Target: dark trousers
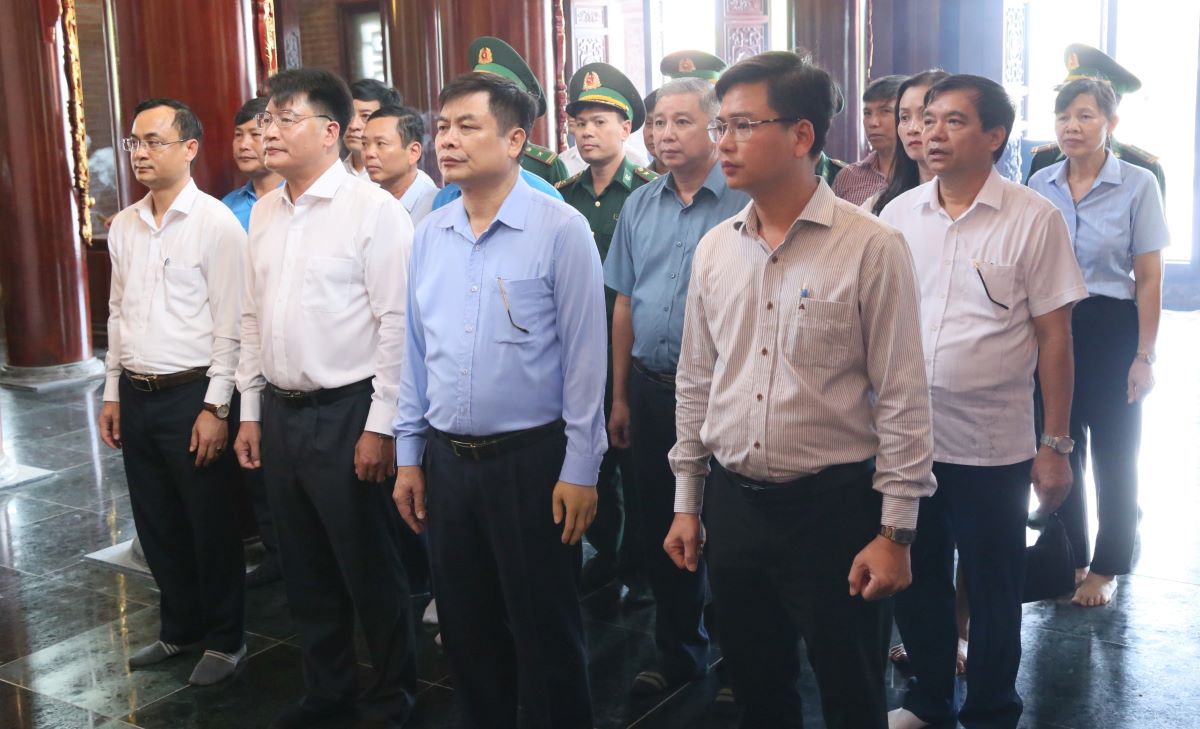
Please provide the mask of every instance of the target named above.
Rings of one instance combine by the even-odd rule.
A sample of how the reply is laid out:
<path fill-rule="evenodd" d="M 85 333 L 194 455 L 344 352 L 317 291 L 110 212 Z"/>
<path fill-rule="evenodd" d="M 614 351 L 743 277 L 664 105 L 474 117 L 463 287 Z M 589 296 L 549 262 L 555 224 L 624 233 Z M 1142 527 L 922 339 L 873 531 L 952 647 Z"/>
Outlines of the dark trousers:
<path fill-rule="evenodd" d="M 470 728 L 505 729 L 518 727 L 518 705 L 523 715 L 519 726 L 540 729 L 580 729 L 593 726 L 585 643 L 576 579 L 581 550 L 561 543 L 563 527 L 553 522 L 552 495 L 564 459 L 567 437 L 559 433 L 482 462 L 459 459 L 445 442 L 430 438 L 425 455 L 430 551 L 443 643 L 455 681 L 455 693 Z"/>
<path fill-rule="evenodd" d="M 664 673 L 672 680 L 690 679 L 707 671 L 709 640 L 703 617 L 708 578 L 706 563 L 702 559 L 696 573 L 678 569 L 663 549 L 663 543 L 674 518 L 675 481 L 667 457 L 676 440 L 674 388 L 650 379 L 634 367 L 629 374 L 628 393 L 631 416 L 631 452 L 636 495 L 641 507 L 642 531 L 640 535 L 644 566 L 655 598 L 656 618 L 656 644 L 662 656 Z"/>
<path fill-rule="evenodd" d="M 821 694 L 825 723 L 831 729 L 883 729 L 887 726 L 883 655 L 879 649 L 889 629 L 882 602 L 849 597 L 846 581 L 855 555 L 878 534 L 882 497 L 871 488 L 873 468 L 866 463 L 838 466 L 796 483 L 752 488 L 714 462 L 706 490 L 704 519 L 707 530 L 707 555 L 723 655 L 738 703 L 744 708 L 741 729 L 786 729 L 803 727 L 798 682 L 801 669 L 799 642 L 803 639 Z"/>
<path fill-rule="evenodd" d="M 149 567 L 160 590 L 160 640 L 177 645 L 203 642 L 206 649 L 229 653 L 238 651 L 244 643 L 244 566 L 242 544 L 234 507 L 239 478 L 231 447 L 232 432 L 224 453 L 213 464 L 198 469 L 189 448 L 192 428 L 202 409 L 208 383 L 206 378 L 154 393 L 139 391 L 123 376 L 119 388 L 123 456 L 136 528 Z"/>
<path fill-rule="evenodd" d="M 1141 430 L 1141 403 L 1127 404 L 1127 376 L 1137 352 L 1138 330 L 1137 308 L 1133 301 L 1093 296 L 1075 305 L 1072 318 L 1075 372 L 1070 431 L 1076 447 L 1069 458 L 1074 478 L 1072 489 L 1058 513 L 1063 522 L 1079 568 L 1089 566 L 1100 575 L 1124 575 L 1130 571 L 1137 524 L 1137 461 Z M 1099 526 L 1094 555 L 1090 561 L 1084 474 L 1089 457 L 1096 493 Z"/>
<path fill-rule="evenodd" d="M 303 652 L 303 667 L 309 702 L 349 703 L 355 701 L 356 669 L 354 630 L 357 615 L 373 667 L 373 679 L 357 698 L 358 710 L 365 718 L 404 720 L 410 711 L 417 684 L 408 583 L 400 559 L 399 516 L 392 501 L 390 484 L 361 482 L 354 473 L 354 450 L 365 424 L 371 400 L 369 388 L 327 404 L 295 406 L 270 393 L 264 393 L 262 453 L 263 468 L 279 542 L 279 553 L 289 606 Z"/>
<path fill-rule="evenodd" d="M 610 447 L 602 462 L 596 487 L 598 500 L 596 517 L 586 532 L 587 540 L 597 550 L 594 558 L 620 576 L 627 584 L 638 574 L 642 557 L 642 550 L 636 538 L 640 531 L 640 514 L 633 483 L 630 450 Z"/>
<path fill-rule="evenodd" d="M 934 496 L 921 499 L 917 539 L 911 550 L 913 584 L 895 597 L 895 615 L 914 672 L 903 706 L 927 722 L 936 724 L 953 719 L 957 638 L 955 615 L 954 554 L 956 544 L 970 609 L 970 657 L 966 676 L 968 692 L 957 718 L 967 729 L 1016 729 L 1023 707 L 1015 685 L 1021 654 L 1021 603 L 1025 571 L 1026 525 L 1032 460 L 1006 466 L 982 467 L 934 462 L 933 470 L 939 484 Z"/>

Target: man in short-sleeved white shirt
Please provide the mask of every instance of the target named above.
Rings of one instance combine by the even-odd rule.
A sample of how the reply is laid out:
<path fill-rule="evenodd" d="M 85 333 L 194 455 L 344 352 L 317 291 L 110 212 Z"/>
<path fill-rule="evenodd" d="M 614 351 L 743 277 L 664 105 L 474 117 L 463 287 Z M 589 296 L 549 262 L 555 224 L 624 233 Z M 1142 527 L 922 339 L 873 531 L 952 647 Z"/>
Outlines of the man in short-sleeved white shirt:
<path fill-rule="evenodd" d="M 962 75 L 945 79 L 930 90 L 925 113 L 924 152 L 937 178 L 893 200 L 880 217 L 903 232 L 912 252 L 921 295 L 922 339 L 933 414 L 934 472 L 940 487 L 932 497 L 921 499 L 917 539 L 912 550 L 913 587 L 896 597 L 896 617 L 915 673 L 903 705 L 888 716 L 891 729 L 911 729 L 958 720 L 964 727 L 1016 728 L 1023 706 L 1014 686 L 1019 666 L 1026 516 L 1031 479 L 1040 501 L 1040 512 L 1053 513 L 1070 488 L 1068 423 L 1073 376 L 1070 325 L 1071 305 L 1087 296 L 1063 216 L 1051 203 L 1029 189 L 1001 177 L 993 166 L 1006 144 L 1015 115 L 1001 86 L 981 77 Z M 952 557 L 956 546 L 971 607 L 969 691 L 961 710 L 953 704 L 957 642 Z M 1045 403 L 1042 443 L 1035 456 L 1033 392 L 1036 367 Z"/>

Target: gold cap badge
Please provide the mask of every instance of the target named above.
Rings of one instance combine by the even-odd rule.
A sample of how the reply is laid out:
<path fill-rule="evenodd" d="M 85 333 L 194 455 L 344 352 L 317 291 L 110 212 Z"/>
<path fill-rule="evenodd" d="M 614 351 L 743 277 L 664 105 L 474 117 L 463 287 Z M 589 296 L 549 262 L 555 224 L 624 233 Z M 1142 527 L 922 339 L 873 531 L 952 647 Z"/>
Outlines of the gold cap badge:
<path fill-rule="evenodd" d="M 1071 53 L 1068 58 L 1067 65 L 1068 70 L 1075 70 L 1079 68 L 1080 64 L 1076 53 Z"/>
<path fill-rule="evenodd" d="M 679 72 L 692 72 L 696 70 L 695 64 L 691 58 L 685 57 L 679 62 Z"/>
<path fill-rule="evenodd" d="M 597 73 L 589 71 L 585 76 L 583 83 L 583 90 L 593 90 L 601 87 L 601 82 Z"/>
<path fill-rule="evenodd" d="M 493 60 L 492 50 L 485 46 L 480 49 L 478 56 L 478 64 L 491 64 Z"/>

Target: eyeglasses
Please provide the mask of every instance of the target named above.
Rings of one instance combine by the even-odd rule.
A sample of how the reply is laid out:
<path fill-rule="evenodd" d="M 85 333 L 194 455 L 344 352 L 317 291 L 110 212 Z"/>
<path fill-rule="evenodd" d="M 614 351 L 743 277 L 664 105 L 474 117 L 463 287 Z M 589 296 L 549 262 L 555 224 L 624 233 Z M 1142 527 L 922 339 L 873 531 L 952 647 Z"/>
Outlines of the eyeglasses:
<path fill-rule="evenodd" d="M 160 152 L 164 147 L 189 141 L 187 138 L 169 142 L 154 139 L 150 140 L 142 140 L 131 136 L 121 140 L 121 146 L 127 152 L 135 152 L 144 146 L 151 154 Z"/>
<path fill-rule="evenodd" d="M 296 115 L 289 112 L 282 112 L 278 114 L 263 111 L 256 114 L 255 117 L 257 127 L 264 130 L 274 123 L 281 129 L 287 129 L 306 119 L 318 117 L 325 118 L 330 121 L 333 121 L 332 117 L 324 114 L 302 115 Z"/>
<path fill-rule="evenodd" d="M 994 304 L 1005 310 L 1010 310 L 1009 306 L 1002 303 L 993 298 L 988 287 L 980 266 L 978 262 L 974 262 L 973 266 L 983 286 L 987 298 Z"/>
<path fill-rule="evenodd" d="M 774 118 L 754 121 L 744 117 L 732 117 L 727 121 L 715 120 L 706 127 L 711 141 L 715 143 L 719 143 L 731 127 L 734 133 L 734 139 L 739 142 L 744 142 L 750 139 L 756 127 L 763 124 L 776 123 L 792 124 L 801 120 L 797 118 Z"/>
<path fill-rule="evenodd" d="M 508 317 L 513 327 L 525 334 L 530 334 L 529 330 L 517 324 L 513 319 L 502 277 L 497 276 L 497 281 L 500 294 Z"/>

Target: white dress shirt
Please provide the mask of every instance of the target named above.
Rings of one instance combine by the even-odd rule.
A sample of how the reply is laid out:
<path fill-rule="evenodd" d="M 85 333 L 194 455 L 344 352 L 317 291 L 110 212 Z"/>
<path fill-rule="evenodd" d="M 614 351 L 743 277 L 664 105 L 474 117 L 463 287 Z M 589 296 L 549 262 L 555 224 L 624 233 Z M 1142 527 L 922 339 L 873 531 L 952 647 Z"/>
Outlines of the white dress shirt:
<path fill-rule="evenodd" d="M 241 284 L 246 237 L 235 215 L 222 202 L 200 191 L 191 179 L 162 217 L 161 227 L 155 223 L 152 198 L 149 194 L 115 216 L 107 240 L 112 265 L 104 401 L 116 402 L 122 368 L 141 374 L 171 374 L 199 367 L 208 367 L 209 386 L 204 401 L 218 406 L 230 402 L 239 353 Z"/>
<path fill-rule="evenodd" d="M 693 259 L 681 351 L 676 376 L 676 443 L 669 457 L 676 479 L 675 511 L 699 514 L 710 454 L 729 470 L 757 480 L 780 483 L 816 473 L 829 467 L 876 457 L 874 488 L 883 494 L 882 524 L 903 528 L 916 528 L 919 498 L 934 493 L 930 411 L 918 332 L 918 294 L 907 246 L 897 231 L 839 198 L 822 179 L 811 199 L 775 251 L 758 234 L 759 223 L 753 203 L 709 232 L 700 242 Z"/>
<path fill-rule="evenodd" d="M 976 466 L 1010 465 L 1032 458 L 1036 452 L 1033 403 L 1033 377 L 1038 351 L 1033 319 L 1087 297 L 1087 291 L 1073 253 L 1068 230 L 1061 212 L 1049 201 L 1027 187 L 1005 179 L 994 169 L 969 209 L 953 221 L 941 206 L 937 178 L 896 198 L 881 212 L 881 219 L 901 229 L 910 247 L 921 292 L 922 339 L 933 413 L 935 461 Z"/>
<path fill-rule="evenodd" d="M 404 348 L 407 267 L 412 248 L 413 226 L 401 203 L 380 188 L 352 177 L 337 160 L 293 203 L 286 185 L 265 195 L 253 208 L 250 227 L 242 325 L 242 354 L 236 381 L 242 394 L 241 419 L 260 421 L 261 391 L 267 381 L 283 389 L 305 391 L 335 388 L 374 377 L 374 394 L 366 425 L 368 431 L 391 434 Z"/>

